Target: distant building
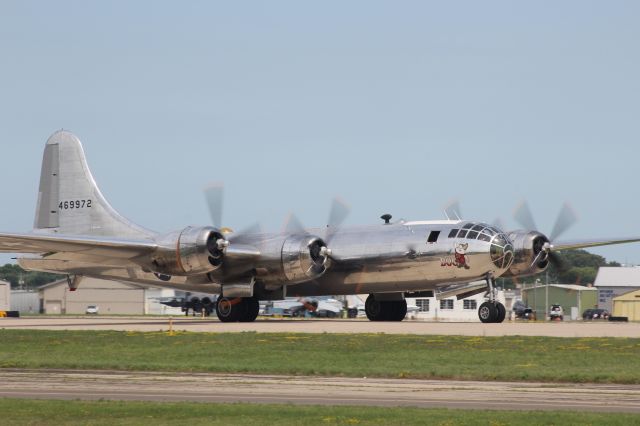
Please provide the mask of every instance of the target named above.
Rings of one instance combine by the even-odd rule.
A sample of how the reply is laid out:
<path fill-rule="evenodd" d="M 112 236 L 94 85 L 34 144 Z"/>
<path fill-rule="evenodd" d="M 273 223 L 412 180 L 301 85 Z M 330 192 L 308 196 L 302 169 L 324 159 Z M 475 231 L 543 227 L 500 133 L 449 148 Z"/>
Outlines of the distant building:
<path fill-rule="evenodd" d="M 40 303 L 43 313 L 50 314 L 85 314 L 88 306 L 98 306 L 99 314 L 144 314 L 145 300 L 145 289 L 137 285 L 115 281 L 90 278 L 84 278 L 76 290 L 70 291 L 66 278 L 43 286 L 39 288 Z"/>
<path fill-rule="evenodd" d="M 408 307 L 416 306 L 418 310 L 413 312 L 409 309 L 408 318 L 413 318 L 421 320 L 427 320 L 451 322 L 479 322 L 478 309 L 482 303 L 486 301 L 484 292 L 467 298 L 459 300 L 455 297 L 438 300 L 434 297 L 428 297 L 406 298 Z M 497 296 L 498 301 L 504 304 L 508 312 L 511 308 L 512 304 L 512 300 L 505 300 L 505 291 L 499 290 Z"/>
<path fill-rule="evenodd" d="M 609 312 L 615 316 L 627 317 L 629 321 L 640 321 L 640 289 L 638 289 L 613 298 L 613 310 Z"/>
<path fill-rule="evenodd" d="M 11 292 L 10 287 L 10 283 L 0 280 L 0 311 L 10 311 L 10 298 Z"/>
<path fill-rule="evenodd" d="M 38 314 L 40 310 L 39 294 L 37 291 L 27 290 L 11 290 L 11 310 L 20 312 L 21 315 Z"/>
<path fill-rule="evenodd" d="M 575 320 L 581 318 L 582 312 L 587 309 L 596 307 L 597 303 L 597 288 L 577 285 L 553 284 L 547 285 L 537 285 L 527 288 L 526 285 L 522 288 L 522 295 L 524 303 L 531 307 L 536 313 L 537 319 L 544 319 L 548 314 L 550 306 L 556 304 L 562 306 L 565 318 Z"/>
<path fill-rule="evenodd" d="M 609 312 L 613 312 L 613 299 L 618 296 L 625 294 L 640 288 L 640 267 L 600 267 L 594 284 L 598 291 L 598 299 L 597 303 L 599 308 L 607 309 Z"/>

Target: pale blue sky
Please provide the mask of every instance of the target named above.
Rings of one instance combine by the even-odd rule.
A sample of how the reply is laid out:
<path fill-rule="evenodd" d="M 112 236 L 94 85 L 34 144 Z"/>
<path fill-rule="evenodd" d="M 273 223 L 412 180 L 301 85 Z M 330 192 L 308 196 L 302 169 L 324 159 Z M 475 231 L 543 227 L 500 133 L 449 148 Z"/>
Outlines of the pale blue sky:
<path fill-rule="evenodd" d="M 60 127 L 74 131 L 83 142 L 94 174 L 109 201 L 127 217 L 151 229 L 167 231 L 191 224 L 209 224 L 201 189 L 210 181 L 226 182 L 225 224 L 238 229 L 260 220 L 267 229 L 279 229 L 289 211 L 295 211 L 307 226 L 324 224 L 332 196 L 340 195 L 352 205 L 350 224 L 375 223 L 383 212 L 409 219 L 442 219 L 442 207 L 452 198 L 460 198 L 465 218 L 489 221 L 500 215 L 512 229 L 511 213 L 520 199 L 528 199 L 541 231 L 549 232 L 562 201 L 569 200 L 581 218 L 565 239 L 640 235 L 638 188 L 640 125 L 640 2 L 632 1 L 482 1 L 321 1 L 160 2 L 156 1 L 3 1 L 0 5 L 0 123 L 2 148 L 0 230 L 28 231 L 32 225 L 43 145 L 50 134 Z M 640 263 L 640 244 L 593 250 L 617 261 Z"/>

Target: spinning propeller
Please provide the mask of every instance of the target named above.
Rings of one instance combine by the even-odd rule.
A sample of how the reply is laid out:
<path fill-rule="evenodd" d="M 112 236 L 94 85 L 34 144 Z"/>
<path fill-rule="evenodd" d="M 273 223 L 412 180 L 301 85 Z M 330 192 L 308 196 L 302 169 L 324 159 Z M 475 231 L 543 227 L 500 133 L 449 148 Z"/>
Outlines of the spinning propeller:
<path fill-rule="evenodd" d="M 533 251 L 536 255 L 531 265 L 532 267 L 539 262 L 547 260 L 560 270 L 565 269 L 563 264 L 557 253 L 553 251 L 554 247 L 553 242 L 561 235 L 577 222 L 577 216 L 569 204 L 565 202 L 562 207 L 557 217 L 551 232 L 548 237 L 537 239 L 534 243 Z M 530 209 L 526 201 L 522 201 L 514 212 L 514 219 L 522 226 L 528 230 L 538 231 Z"/>

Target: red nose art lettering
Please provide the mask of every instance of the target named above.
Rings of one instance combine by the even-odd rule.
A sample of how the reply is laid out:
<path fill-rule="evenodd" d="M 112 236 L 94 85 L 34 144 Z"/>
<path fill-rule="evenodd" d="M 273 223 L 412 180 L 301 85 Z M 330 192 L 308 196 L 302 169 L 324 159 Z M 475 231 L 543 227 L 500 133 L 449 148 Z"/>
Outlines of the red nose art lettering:
<path fill-rule="evenodd" d="M 468 261 L 467 259 L 466 252 L 468 248 L 468 243 L 456 243 L 453 256 L 446 256 L 441 258 L 441 267 L 449 267 L 456 266 L 454 267 L 469 269 Z"/>

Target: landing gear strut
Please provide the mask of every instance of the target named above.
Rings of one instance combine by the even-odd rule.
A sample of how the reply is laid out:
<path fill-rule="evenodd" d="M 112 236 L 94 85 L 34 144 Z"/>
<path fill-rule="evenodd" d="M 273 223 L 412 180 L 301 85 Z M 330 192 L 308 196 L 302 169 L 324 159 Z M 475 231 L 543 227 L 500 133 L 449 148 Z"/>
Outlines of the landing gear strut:
<path fill-rule="evenodd" d="M 487 281 L 488 291 L 486 296 L 489 300 L 481 304 L 478 310 L 478 316 L 481 322 L 486 323 L 499 323 L 503 322 L 506 316 L 506 309 L 504 305 L 496 300 L 495 280 L 491 274 L 487 274 L 486 281 Z"/>
<path fill-rule="evenodd" d="M 365 305 L 365 311 L 367 316 L 370 321 L 402 321 L 406 315 L 407 311 L 407 305 L 406 300 L 388 301 L 383 301 L 377 300 L 373 294 L 370 294 L 366 300 Z"/>
<path fill-rule="evenodd" d="M 220 297 L 217 302 L 216 314 L 221 322 L 253 322 L 257 318 L 259 310 L 259 303 L 258 299 L 254 297 L 244 298 L 234 298 Z"/>

